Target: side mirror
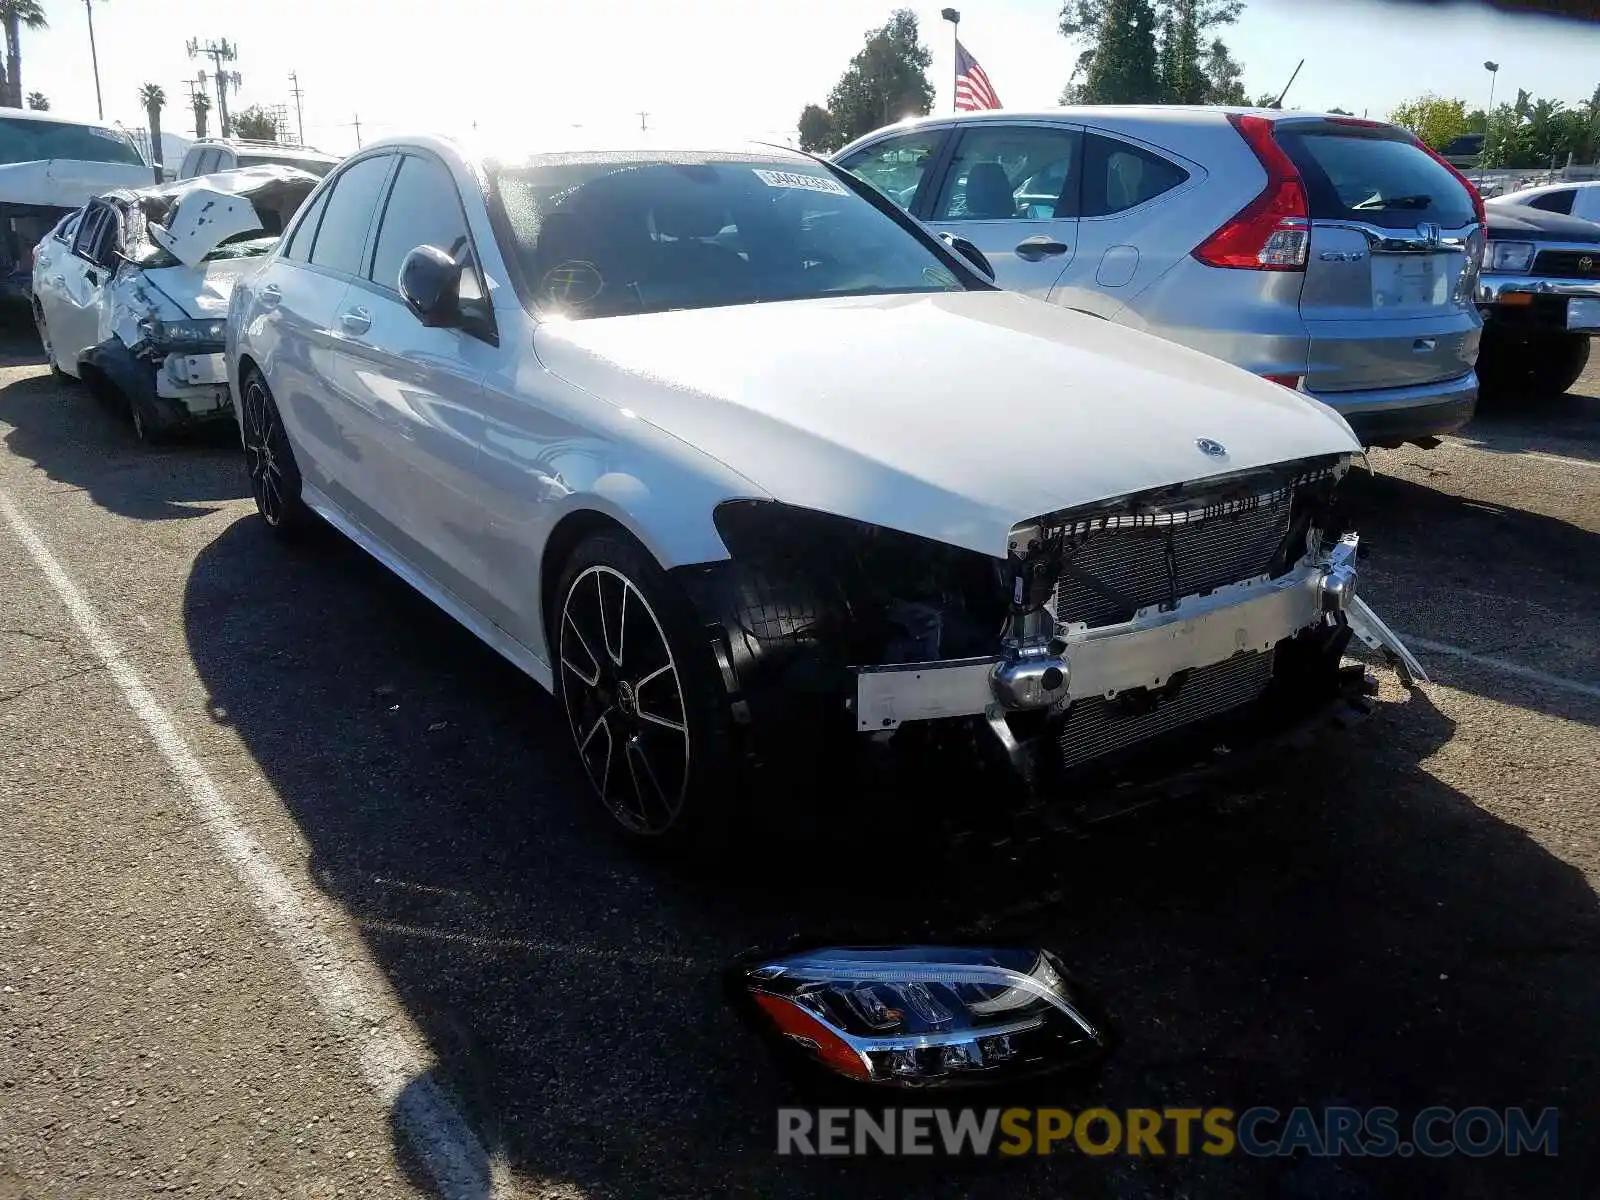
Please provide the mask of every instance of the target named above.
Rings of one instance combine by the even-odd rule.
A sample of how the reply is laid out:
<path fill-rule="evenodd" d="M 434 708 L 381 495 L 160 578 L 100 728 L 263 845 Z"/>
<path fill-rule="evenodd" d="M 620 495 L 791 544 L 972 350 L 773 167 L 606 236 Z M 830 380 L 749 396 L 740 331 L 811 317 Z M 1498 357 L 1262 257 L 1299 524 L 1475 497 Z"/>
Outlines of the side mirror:
<path fill-rule="evenodd" d="M 449 253 L 430 245 L 422 245 L 408 253 L 402 263 L 399 276 L 399 292 L 406 305 L 425 327 L 451 327 L 460 325 L 459 291 L 462 268 Z"/>
<path fill-rule="evenodd" d="M 991 283 L 995 282 L 996 277 L 994 269 L 982 251 L 973 243 L 967 239 L 942 232 L 939 237 L 952 249 L 960 254 L 982 275 Z"/>

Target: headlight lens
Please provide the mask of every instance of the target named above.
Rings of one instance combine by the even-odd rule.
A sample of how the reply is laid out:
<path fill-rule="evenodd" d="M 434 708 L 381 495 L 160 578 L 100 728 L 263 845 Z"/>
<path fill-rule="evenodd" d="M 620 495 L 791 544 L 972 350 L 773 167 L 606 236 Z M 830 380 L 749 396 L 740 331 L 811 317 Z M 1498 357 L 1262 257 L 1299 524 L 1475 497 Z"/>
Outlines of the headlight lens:
<path fill-rule="evenodd" d="M 146 318 L 139 323 L 140 331 L 150 340 L 157 343 L 176 347 L 197 346 L 209 343 L 221 343 L 225 340 L 226 318 L 162 321 Z"/>
<path fill-rule="evenodd" d="M 735 971 L 741 991 L 772 1030 L 832 1071 L 858 1081 L 907 1086 L 994 1082 L 1097 1058 L 1107 1047 L 1106 1035 L 1083 1010 L 1052 954 L 1033 947 L 829 947 L 745 964 Z"/>
<path fill-rule="evenodd" d="M 1516 273 L 1525 272 L 1531 266 L 1536 247 L 1530 242 L 1508 241 L 1493 241 L 1489 243 L 1486 266 L 1489 271 Z"/>

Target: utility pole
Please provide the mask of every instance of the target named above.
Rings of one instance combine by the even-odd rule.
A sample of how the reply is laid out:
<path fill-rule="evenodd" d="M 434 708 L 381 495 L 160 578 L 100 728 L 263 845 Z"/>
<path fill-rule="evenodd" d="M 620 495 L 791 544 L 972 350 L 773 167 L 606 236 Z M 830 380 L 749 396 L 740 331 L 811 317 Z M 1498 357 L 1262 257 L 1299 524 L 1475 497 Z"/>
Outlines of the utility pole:
<path fill-rule="evenodd" d="M 647 131 L 646 117 L 649 115 L 647 111 L 640 111 L 636 114 L 640 117 L 640 127 L 642 133 Z"/>
<path fill-rule="evenodd" d="M 103 106 L 92 15 L 92 0 L 84 0 L 88 19 L 88 28 L 92 65 L 95 83 L 97 100 L 97 112 L 100 120 L 104 120 Z M 20 106 L 21 98 L 19 94 L 18 101 Z"/>
<path fill-rule="evenodd" d="M 291 92 L 295 100 L 297 117 L 298 139 L 301 146 L 305 145 L 303 121 L 302 101 L 303 91 L 299 86 L 296 72 L 290 72 L 289 76 L 292 85 Z"/>
<path fill-rule="evenodd" d="M 358 150 L 362 148 L 361 127 L 361 123 L 359 119 L 359 114 L 355 112 L 353 121 L 356 141 Z"/>
<path fill-rule="evenodd" d="M 214 42 L 200 43 L 198 39 L 191 39 L 185 44 L 191 59 L 202 56 L 211 57 L 216 68 L 214 73 L 218 104 L 218 115 L 221 134 L 225 138 L 231 135 L 231 122 L 227 105 L 227 89 L 230 84 L 237 90 L 243 79 L 238 71 L 225 71 L 221 65 L 225 62 L 233 62 L 237 57 L 237 46 L 224 39 Z M 200 80 L 204 81 L 203 71 Z"/>

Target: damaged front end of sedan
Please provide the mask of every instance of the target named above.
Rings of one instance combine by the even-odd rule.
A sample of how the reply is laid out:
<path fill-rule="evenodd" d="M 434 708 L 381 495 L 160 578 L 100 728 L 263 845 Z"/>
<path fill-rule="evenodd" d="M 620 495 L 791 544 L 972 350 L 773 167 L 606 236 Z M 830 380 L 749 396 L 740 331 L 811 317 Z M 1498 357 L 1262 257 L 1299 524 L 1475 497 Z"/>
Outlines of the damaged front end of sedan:
<path fill-rule="evenodd" d="M 782 776 L 863 748 L 910 750 L 917 757 L 952 749 L 996 763 L 1027 792 L 1072 823 L 1093 821 L 1158 795 L 1175 778 L 1204 777 L 1225 759 L 1239 761 L 1361 707 L 1371 677 L 1344 659 L 1352 636 L 1385 654 L 1408 684 L 1425 676 L 1416 660 L 1356 593 L 1359 536 L 1342 528 L 1333 499 L 1351 456 L 1328 455 L 1127 495 L 1023 521 L 1012 529 L 1004 559 L 844 518 L 767 501 L 726 502 L 715 515 L 731 560 L 679 571 L 704 619 L 734 719 L 751 762 Z"/>
<path fill-rule="evenodd" d="M 78 354 L 84 380 L 99 391 L 120 396 L 130 407 L 138 433 L 148 439 L 202 421 L 229 417 L 232 408 L 224 357 L 227 307 L 234 283 L 274 246 L 285 225 L 320 180 L 307 172 L 275 165 L 205 176 L 152 188 L 106 193 L 85 208 L 79 249 L 90 270 L 78 291 L 92 309 L 96 341 Z"/>

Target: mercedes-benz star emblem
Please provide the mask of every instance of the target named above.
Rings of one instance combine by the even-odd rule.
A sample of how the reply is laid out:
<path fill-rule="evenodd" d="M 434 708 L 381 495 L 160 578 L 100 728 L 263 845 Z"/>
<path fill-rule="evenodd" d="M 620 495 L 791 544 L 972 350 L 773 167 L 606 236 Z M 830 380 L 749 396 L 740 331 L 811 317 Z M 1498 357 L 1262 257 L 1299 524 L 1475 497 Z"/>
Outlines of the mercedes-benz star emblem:
<path fill-rule="evenodd" d="M 1196 445 L 1201 452 L 1210 457 L 1218 458 L 1225 457 L 1227 453 L 1226 447 L 1214 440 L 1206 438 L 1196 439 Z"/>
<path fill-rule="evenodd" d="M 1579 270 L 1585 273 L 1592 272 L 1594 267 L 1594 258 L 1588 255 L 1585 255 L 1579 258 L 1578 263 Z"/>

